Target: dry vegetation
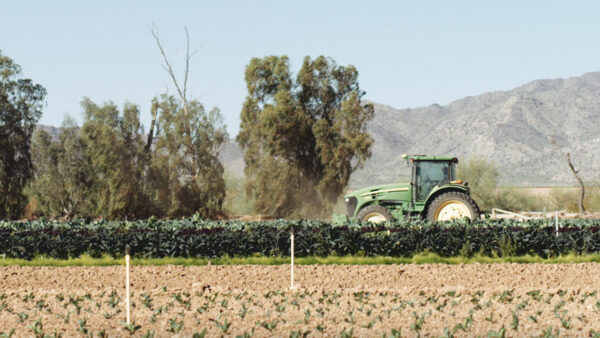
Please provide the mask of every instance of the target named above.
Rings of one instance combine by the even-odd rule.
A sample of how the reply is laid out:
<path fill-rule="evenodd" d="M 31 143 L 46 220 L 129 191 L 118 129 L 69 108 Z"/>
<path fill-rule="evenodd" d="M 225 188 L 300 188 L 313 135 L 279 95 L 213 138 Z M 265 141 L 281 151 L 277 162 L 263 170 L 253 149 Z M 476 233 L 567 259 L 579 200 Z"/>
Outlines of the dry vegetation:
<path fill-rule="evenodd" d="M 545 207 L 548 211 L 557 210 L 566 210 L 570 212 L 578 212 L 578 205 L 579 187 L 568 186 L 566 187 L 515 187 L 497 188 L 496 193 L 504 200 L 499 203 L 504 204 L 509 209 L 517 211 L 531 211 L 529 210 L 542 211 Z M 587 187 L 584 203 L 589 212 L 600 212 L 600 186 L 593 185 Z"/>
<path fill-rule="evenodd" d="M 499 187 L 501 172 L 496 162 L 484 156 L 474 155 L 460 161 L 458 167 L 458 177 L 469 182 L 472 195 L 482 211 L 490 211 L 493 207 L 513 211 L 541 211 L 545 208 L 547 210 L 566 210 L 570 212 L 578 212 L 579 191 L 577 187 L 568 186 L 544 187 Z M 587 212 L 600 212 L 600 186 L 597 180 L 587 180 L 586 185 L 586 194 L 584 202 Z"/>

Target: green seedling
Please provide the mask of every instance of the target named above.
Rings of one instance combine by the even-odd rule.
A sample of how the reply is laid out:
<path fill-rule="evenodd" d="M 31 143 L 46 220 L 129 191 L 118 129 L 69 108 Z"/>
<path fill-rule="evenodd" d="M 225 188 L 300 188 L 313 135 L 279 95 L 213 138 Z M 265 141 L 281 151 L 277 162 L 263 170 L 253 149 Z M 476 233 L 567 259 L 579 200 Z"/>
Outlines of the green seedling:
<path fill-rule="evenodd" d="M 279 321 L 277 320 L 273 320 L 271 321 L 257 322 L 257 324 L 271 332 L 277 327 Z"/>
<path fill-rule="evenodd" d="M 506 330 L 504 326 L 502 326 L 502 328 L 500 330 L 496 331 L 489 331 L 486 336 L 489 338 L 504 338 L 506 334 Z"/>
<path fill-rule="evenodd" d="M 355 316 L 353 312 L 353 311 L 349 312 L 346 314 L 350 316 L 349 317 L 344 319 L 345 321 L 346 322 L 351 324 L 355 324 Z"/>
<path fill-rule="evenodd" d="M 21 313 L 16 313 L 17 317 L 18 317 L 18 321 L 19 323 L 23 323 L 25 320 L 29 318 L 29 315 L 25 312 L 19 312 Z"/>
<path fill-rule="evenodd" d="M 152 298 L 146 294 L 144 293 L 143 292 L 140 296 L 142 297 L 142 304 L 147 308 L 151 310 L 152 310 Z"/>
<path fill-rule="evenodd" d="M 241 306 L 240 310 L 238 314 L 241 317 L 239 318 L 243 318 L 245 317 L 247 313 L 249 308 L 247 307 L 245 302 L 244 301 L 241 305 Z"/>
<path fill-rule="evenodd" d="M 226 335 L 231 326 L 231 323 L 226 319 L 222 321 L 224 322 L 215 321 L 216 326 Z"/>
<path fill-rule="evenodd" d="M 292 338 L 306 338 L 310 333 L 310 331 L 303 331 L 299 330 L 301 331 L 291 331 L 289 337 Z"/>
<path fill-rule="evenodd" d="M 439 337 L 442 338 L 454 338 L 454 332 L 451 331 L 447 328 L 449 327 L 444 327 L 443 332 L 443 334 Z"/>
<path fill-rule="evenodd" d="M 206 328 L 202 328 L 204 329 L 199 333 L 195 333 L 193 334 L 193 338 L 204 338 L 207 332 L 207 329 Z"/>
<path fill-rule="evenodd" d="M 123 329 L 130 333 L 130 334 L 134 334 L 137 331 L 142 328 L 142 326 L 135 323 L 135 321 L 133 321 L 128 324 L 124 321 L 122 321 L 120 322 L 123 327 Z M 154 333 L 152 331 L 152 337 Z"/>
<path fill-rule="evenodd" d="M 44 337 L 43 326 L 41 319 L 37 319 L 39 320 L 34 321 L 34 323 L 30 326 L 29 327 L 32 331 L 36 337 Z"/>
<path fill-rule="evenodd" d="M 79 328 L 78 326 L 78 331 L 79 331 L 84 334 L 84 335 L 88 333 L 87 322 L 87 320 L 88 319 L 84 318 L 78 321 Z"/>
<path fill-rule="evenodd" d="M 361 325 L 361 328 L 372 329 L 374 327 L 375 321 L 372 321 L 364 325 Z"/>
<path fill-rule="evenodd" d="M 176 317 L 170 320 L 169 321 L 169 327 L 168 331 L 174 333 L 179 333 L 183 327 L 183 320 L 179 321 L 178 322 Z"/>
<path fill-rule="evenodd" d="M 10 338 L 14 335 L 15 331 L 15 328 L 11 328 L 8 332 L 3 332 L 5 331 L 0 332 L 0 338 Z"/>
<path fill-rule="evenodd" d="M 413 310 L 413 314 L 412 314 L 415 319 L 415 321 L 414 322 L 410 324 L 410 328 L 416 332 L 419 333 L 425 321 L 425 314 L 420 315 L 420 316 L 415 312 Z"/>
<path fill-rule="evenodd" d="M 516 331 L 518 330 L 519 322 L 518 313 L 516 312 L 512 312 L 512 317 L 511 328 Z"/>
<path fill-rule="evenodd" d="M 340 337 L 343 338 L 352 338 L 354 335 L 353 330 L 354 332 L 354 328 L 351 328 L 350 331 L 346 331 L 345 329 L 340 332 Z"/>
<path fill-rule="evenodd" d="M 392 328 L 390 334 L 390 338 L 401 338 L 401 329 L 396 329 Z"/>

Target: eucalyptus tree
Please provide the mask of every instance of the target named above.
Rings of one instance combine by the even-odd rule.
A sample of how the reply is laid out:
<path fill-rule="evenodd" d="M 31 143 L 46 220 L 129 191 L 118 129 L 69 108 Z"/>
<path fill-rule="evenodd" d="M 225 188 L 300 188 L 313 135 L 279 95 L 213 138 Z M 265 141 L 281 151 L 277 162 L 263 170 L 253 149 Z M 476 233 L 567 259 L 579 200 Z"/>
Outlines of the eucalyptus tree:
<path fill-rule="evenodd" d="M 253 58 L 246 69 L 245 76 L 248 94 L 242 108 L 240 132 L 236 140 L 244 150 L 245 170 L 247 177 L 246 191 L 255 201 L 255 211 L 280 216 L 323 216 L 328 214 L 350 179 L 351 174 L 369 158 L 373 141 L 366 128 L 374 113 L 372 105 L 363 103 L 361 99 L 365 93 L 359 87 L 357 70 L 353 65 L 339 66 L 333 59 L 320 56 L 313 60 L 307 56 L 294 79 L 290 70 L 289 61 L 286 56 L 269 56 L 262 58 Z"/>
<path fill-rule="evenodd" d="M 178 80 L 173 68 L 161 43 L 157 32 L 153 29 L 152 34 L 163 59 L 163 66 L 170 77 L 176 89 L 176 96 L 165 94 L 153 101 L 152 112 L 153 118 L 147 148 L 151 149 L 151 142 L 155 142 L 155 150 L 152 154 L 152 165 L 151 174 L 155 183 L 153 199 L 154 203 L 161 206 L 169 216 L 182 216 L 197 213 L 202 217 L 211 218 L 218 216 L 221 212 L 225 193 L 224 169 L 219 157 L 219 151 L 228 136 L 220 111 L 216 108 L 207 111 L 199 101 L 188 97 L 188 83 L 191 56 L 196 52 L 190 52 L 189 33 L 186 27 L 186 40 L 185 67 L 182 81 Z"/>
<path fill-rule="evenodd" d="M 10 58 L 0 52 L 0 218 L 18 218 L 27 202 L 23 190 L 32 177 L 33 171 L 30 148 L 31 140 L 36 123 L 41 116 L 46 90 L 40 85 L 34 83 L 31 79 L 23 78 L 21 68 Z"/>
<path fill-rule="evenodd" d="M 35 200 L 36 208 L 35 212 L 42 215 L 51 216 L 63 216 L 69 218 L 76 216 L 86 215 L 91 207 L 89 201 L 94 199 L 90 197 L 90 179 L 88 170 L 85 145 L 80 137 L 80 129 L 72 118 L 67 118 L 62 125 L 57 140 L 54 140 L 51 134 L 45 130 L 38 128 L 35 132 L 31 149 L 34 168 L 34 178 L 27 189 L 29 197 Z"/>

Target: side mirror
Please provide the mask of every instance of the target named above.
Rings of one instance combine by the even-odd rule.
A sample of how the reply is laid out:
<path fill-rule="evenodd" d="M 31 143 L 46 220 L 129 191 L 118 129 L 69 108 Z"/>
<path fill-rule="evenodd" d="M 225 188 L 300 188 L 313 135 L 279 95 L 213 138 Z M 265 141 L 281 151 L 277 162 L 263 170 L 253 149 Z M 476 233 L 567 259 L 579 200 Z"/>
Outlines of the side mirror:
<path fill-rule="evenodd" d="M 410 162 L 407 154 L 403 154 L 402 153 L 401 158 L 405 160 L 407 166 L 410 166 L 411 162 L 411 160 Z"/>

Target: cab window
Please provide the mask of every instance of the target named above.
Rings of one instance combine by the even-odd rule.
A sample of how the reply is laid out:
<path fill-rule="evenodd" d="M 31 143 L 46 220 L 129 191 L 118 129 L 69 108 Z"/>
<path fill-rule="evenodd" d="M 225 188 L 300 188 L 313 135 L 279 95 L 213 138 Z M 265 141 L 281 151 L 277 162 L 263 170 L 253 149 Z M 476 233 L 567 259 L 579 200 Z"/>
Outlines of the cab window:
<path fill-rule="evenodd" d="M 416 163 L 415 177 L 416 191 L 417 192 L 416 199 L 420 201 L 425 199 L 434 187 L 441 184 L 446 183 L 455 179 L 455 163 L 451 162 L 429 161 L 420 161 Z"/>

